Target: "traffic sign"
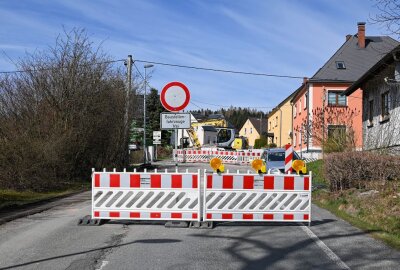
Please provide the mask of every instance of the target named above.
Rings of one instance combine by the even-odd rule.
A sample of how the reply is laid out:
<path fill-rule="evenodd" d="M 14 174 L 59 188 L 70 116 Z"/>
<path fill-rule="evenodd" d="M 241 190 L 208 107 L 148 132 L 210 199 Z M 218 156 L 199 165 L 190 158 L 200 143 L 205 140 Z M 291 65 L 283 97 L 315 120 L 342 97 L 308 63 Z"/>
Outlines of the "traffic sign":
<path fill-rule="evenodd" d="M 183 83 L 179 82 L 171 82 L 164 86 L 164 87 L 161 92 L 160 96 L 160 100 L 164 108 L 169 111 L 173 112 L 177 112 L 182 110 L 186 108 L 189 103 L 190 99 L 190 93 L 188 88 Z"/>
<path fill-rule="evenodd" d="M 153 140 L 156 141 L 160 141 L 161 139 L 161 131 L 153 131 Z"/>
<path fill-rule="evenodd" d="M 156 145 L 160 145 L 161 143 L 161 141 L 159 140 L 153 140 L 153 144 Z"/>
<path fill-rule="evenodd" d="M 162 113 L 160 114 L 161 118 L 161 122 L 160 120 L 161 125 L 161 129 L 190 129 L 191 125 L 191 118 L 190 113 Z"/>

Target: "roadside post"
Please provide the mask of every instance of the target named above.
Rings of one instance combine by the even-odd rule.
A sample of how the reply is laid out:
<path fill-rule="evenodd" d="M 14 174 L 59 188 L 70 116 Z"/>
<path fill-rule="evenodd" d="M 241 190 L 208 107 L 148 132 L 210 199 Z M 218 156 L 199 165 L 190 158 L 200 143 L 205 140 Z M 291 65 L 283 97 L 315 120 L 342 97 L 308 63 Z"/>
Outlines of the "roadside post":
<path fill-rule="evenodd" d="M 171 113 L 161 113 L 160 116 L 161 129 L 175 129 L 175 149 L 174 154 L 175 166 L 178 167 L 177 145 L 179 141 L 178 136 L 178 129 L 182 129 L 182 135 L 183 133 L 183 129 L 190 129 L 191 123 L 190 114 L 181 112 L 186 108 L 189 103 L 190 99 L 190 94 L 189 90 L 186 85 L 180 82 L 171 82 L 166 84 L 162 90 L 160 95 L 160 99 L 161 103 L 165 109 Z"/>

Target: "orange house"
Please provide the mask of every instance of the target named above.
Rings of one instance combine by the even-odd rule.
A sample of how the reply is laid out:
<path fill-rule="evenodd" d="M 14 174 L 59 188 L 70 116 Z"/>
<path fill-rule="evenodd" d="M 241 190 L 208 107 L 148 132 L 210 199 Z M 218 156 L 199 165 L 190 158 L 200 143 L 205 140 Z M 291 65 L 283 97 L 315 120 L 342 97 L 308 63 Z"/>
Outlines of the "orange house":
<path fill-rule="evenodd" d="M 344 43 L 328 61 L 309 79 L 305 79 L 291 100 L 293 128 L 292 142 L 295 151 L 305 158 L 320 158 L 322 151 L 322 143 L 336 134 L 351 134 L 351 138 L 356 149 L 362 149 L 362 92 L 359 88 L 349 96 L 341 95 L 344 91 L 380 60 L 399 43 L 388 36 L 365 36 L 365 23 L 358 23 L 358 32 L 354 35 L 347 35 Z"/>

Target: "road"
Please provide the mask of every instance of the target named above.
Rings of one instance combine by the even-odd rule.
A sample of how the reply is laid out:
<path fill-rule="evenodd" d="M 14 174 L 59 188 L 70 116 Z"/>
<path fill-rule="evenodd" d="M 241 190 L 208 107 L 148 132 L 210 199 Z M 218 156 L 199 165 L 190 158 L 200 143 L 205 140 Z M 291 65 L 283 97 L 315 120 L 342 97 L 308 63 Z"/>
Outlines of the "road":
<path fill-rule="evenodd" d="M 0 225 L 0 269 L 177 269 L 400 269 L 400 252 L 392 249 L 326 211 L 313 205 L 312 212 L 312 227 L 301 224 L 251 223 L 220 223 L 213 229 L 173 228 L 165 228 L 164 223 L 148 222 L 113 221 L 98 227 L 77 226 L 77 220 L 91 212 L 90 191 L 60 200 L 61 204 L 48 210 Z M 204 169 L 206 165 L 195 165 L 185 164 L 180 168 L 192 170 L 199 168 Z M 228 169 L 234 170 L 247 168 L 227 164 Z"/>

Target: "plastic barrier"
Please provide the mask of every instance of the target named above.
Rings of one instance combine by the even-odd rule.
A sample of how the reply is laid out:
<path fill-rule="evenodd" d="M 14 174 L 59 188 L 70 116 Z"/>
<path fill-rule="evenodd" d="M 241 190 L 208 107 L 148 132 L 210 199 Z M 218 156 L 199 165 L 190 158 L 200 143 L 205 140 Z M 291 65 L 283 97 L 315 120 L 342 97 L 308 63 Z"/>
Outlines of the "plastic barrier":
<path fill-rule="evenodd" d="M 190 163 L 195 162 L 208 163 L 212 158 L 217 157 L 221 159 L 224 163 L 235 164 L 249 164 L 252 160 L 260 158 L 264 150 L 255 150 L 233 151 L 209 150 L 199 150 L 186 149 L 174 151 L 174 157 L 176 156 L 178 162 L 186 162 Z"/>
<path fill-rule="evenodd" d="M 204 178 L 206 182 L 204 189 L 203 214 L 203 221 L 268 221 L 291 222 L 311 222 L 311 175 L 270 175 L 248 174 L 212 174 L 204 173 Z"/>
<path fill-rule="evenodd" d="M 249 164 L 255 159 L 260 159 L 262 154 L 264 150 L 253 150 L 251 151 L 243 151 L 237 152 L 238 158 L 238 163 L 241 164 Z"/>
<path fill-rule="evenodd" d="M 190 221 L 200 221 L 200 170 L 196 173 L 166 172 L 139 173 L 133 172 L 107 172 L 93 172 L 92 177 L 92 217 L 95 219 L 117 219 L 140 220 L 167 220 Z"/>

